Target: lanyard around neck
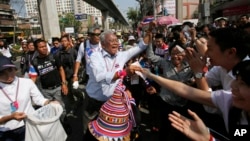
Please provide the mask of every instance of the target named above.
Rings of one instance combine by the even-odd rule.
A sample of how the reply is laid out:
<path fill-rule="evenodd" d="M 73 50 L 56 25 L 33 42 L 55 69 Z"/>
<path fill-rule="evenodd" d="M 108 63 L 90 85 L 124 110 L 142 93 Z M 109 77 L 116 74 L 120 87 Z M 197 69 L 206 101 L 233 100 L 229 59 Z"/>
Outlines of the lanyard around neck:
<path fill-rule="evenodd" d="M 109 70 L 111 73 L 114 68 L 116 62 L 116 58 L 114 59 L 113 64 L 111 68 L 112 69 L 109 69 L 106 59 L 104 57 L 104 60 L 106 65 L 106 69 L 109 73 Z"/>
<path fill-rule="evenodd" d="M 3 93 L 11 102 L 15 102 L 17 100 L 19 88 L 19 79 L 17 79 L 17 85 L 16 92 L 15 101 L 12 100 L 8 95 L 4 89 L 0 86 L 0 88 Z"/>

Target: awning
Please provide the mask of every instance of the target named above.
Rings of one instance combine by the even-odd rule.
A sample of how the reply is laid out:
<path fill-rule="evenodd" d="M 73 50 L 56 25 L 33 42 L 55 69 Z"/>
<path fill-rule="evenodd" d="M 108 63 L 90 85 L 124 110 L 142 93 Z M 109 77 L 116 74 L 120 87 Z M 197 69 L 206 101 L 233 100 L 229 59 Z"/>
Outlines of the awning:
<path fill-rule="evenodd" d="M 246 14 L 250 13 L 250 5 L 246 5 L 244 6 L 240 6 L 236 7 L 228 8 L 224 10 L 223 11 L 223 16 L 227 16 L 238 15 Z"/>

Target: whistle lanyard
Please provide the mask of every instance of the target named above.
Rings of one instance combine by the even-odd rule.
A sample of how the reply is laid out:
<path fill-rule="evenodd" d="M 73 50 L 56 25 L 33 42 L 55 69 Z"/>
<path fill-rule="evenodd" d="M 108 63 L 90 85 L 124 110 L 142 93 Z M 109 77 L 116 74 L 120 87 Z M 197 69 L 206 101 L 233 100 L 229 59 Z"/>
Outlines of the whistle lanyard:
<path fill-rule="evenodd" d="M 4 89 L 3 91 L 3 89 L 0 85 L 0 88 L 3 93 L 12 103 L 17 101 L 18 94 L 19 88 L 19 79 L 17 79 L 17 85 L 16 92 L 15 101 L 12 100 L 8 95 Z"/>

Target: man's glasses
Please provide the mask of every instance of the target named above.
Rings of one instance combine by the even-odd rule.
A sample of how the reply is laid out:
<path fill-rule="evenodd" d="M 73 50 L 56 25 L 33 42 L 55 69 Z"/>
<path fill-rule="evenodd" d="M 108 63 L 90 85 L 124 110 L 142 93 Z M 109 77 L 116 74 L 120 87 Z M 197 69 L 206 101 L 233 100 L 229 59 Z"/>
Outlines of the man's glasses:
<path fill-rule="evenodd" d="M 101 33 L 90 33 L 91 36 L 100 36 Z"/>

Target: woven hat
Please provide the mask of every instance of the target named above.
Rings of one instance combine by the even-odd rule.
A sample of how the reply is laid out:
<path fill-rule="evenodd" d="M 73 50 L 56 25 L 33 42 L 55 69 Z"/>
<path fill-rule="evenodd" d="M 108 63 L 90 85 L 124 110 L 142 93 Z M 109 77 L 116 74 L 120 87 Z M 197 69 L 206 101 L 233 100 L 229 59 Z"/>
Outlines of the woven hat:
<path fill-rule="evenodd" d="M 126 93 L 125 90 L 125 86 L 121 84 L 118 84 L 118 85 L 115 89 L 114 93 L 109 100 L 104 103 L 101 108 L 99 112 L 100 112 L 98 117 L 95 121 L 90 122 L 88 126 L 89 130 L 94 137 L 100 141 L 108 141 L 112 140 L 119 141 L 117 140 L 124 141 L 129 141 L 130 139 L 130 132 L 132 128 L 132 122 L 129 118 L 130 114 L 129 109 L 126 103 L 126 98 L 124 98 L 123 94 Z"/>

